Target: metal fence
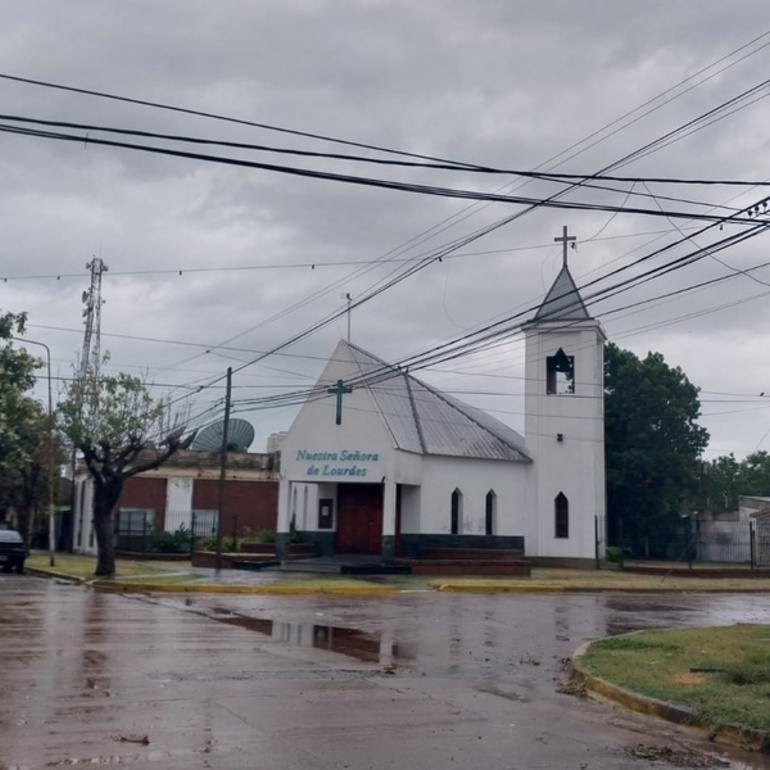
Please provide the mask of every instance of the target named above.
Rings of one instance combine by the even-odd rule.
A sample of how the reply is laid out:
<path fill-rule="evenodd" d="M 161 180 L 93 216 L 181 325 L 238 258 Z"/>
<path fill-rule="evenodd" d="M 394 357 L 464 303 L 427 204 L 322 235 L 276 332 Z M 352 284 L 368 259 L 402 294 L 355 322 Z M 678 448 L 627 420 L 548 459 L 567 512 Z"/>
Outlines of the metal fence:
<path fill-rule="evenodd" d="M 667 537 L 650 537 L 624 538 L 616 544 L 623 562 L 654 562 L 679 563 L 690 567 L 697 566 L 721 565 L 728 567 L 754 567 L 770 566 L 770 538 L 757 530 L 753 522 L 741 521 L 707 522 L 707 526 L 700 526 L 671 534 Z"/>
<path fill-rule="evenodd" d="M 117 512 L 115 535 L 116 548 L 121 551 L 144 554 L 153 553 L 190 553 L 197 548 L 211 548 L 217 537 L 218 521 L 218 510 L 204 509 L 188 511 L 170 511 L 165 513 L 160 527 L 158 523 L 156 513 L 153 509 L 123 508 Z M 224 517 L 222 534 L 226 550 L 236 550 L 239 523 L 237 514 L 231 514 Z"/>

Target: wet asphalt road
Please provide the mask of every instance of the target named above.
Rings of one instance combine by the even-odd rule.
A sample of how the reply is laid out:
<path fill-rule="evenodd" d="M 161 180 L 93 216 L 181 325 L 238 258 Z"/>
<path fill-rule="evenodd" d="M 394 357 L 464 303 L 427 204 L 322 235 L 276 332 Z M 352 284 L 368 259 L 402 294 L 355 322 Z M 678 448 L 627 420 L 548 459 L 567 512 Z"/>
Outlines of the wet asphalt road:
<path fill-rule="evenodd" d="M 482 768 L 490 770 L 552 768 L 586 770 L 667 766 L 629 758 L 624 747 L 640 743 L 715 750 L 695 735 L 669 725 L 556 692 L 564 678 L 563 662 L 582 641 L 611 633 L 656 626 L 770 622 L 770 596 L 477 595 L 417 593 L 380 597 L 303 596 L 203 596 L 155 599 L 101 594 L 28 576 L 0 576 L 0 769 L 62 767 L 83 764 L 138 768 L 307 769 L 358 768 Z M 732 767 L 770 767 L 760 756 L 731 751 Z"/>

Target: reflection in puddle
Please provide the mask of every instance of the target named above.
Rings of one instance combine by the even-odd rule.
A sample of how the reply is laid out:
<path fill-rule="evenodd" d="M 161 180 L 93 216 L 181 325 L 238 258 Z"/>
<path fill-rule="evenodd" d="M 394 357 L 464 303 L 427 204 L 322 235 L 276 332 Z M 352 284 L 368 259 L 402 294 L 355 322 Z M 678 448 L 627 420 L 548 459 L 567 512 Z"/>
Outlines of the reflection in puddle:
<path fill-rule="evenodd" d="M 399 658 L 407 657 L 399 651 L 398 644 L 381 636 L 349 628 L 307 623 L 282 622 L 248 616 L 227 610 L 223 610 L 207 616 L 220 622 L 244 628 L 270 637 L 274 640 L 297 646 L 321 649 L 341 654 L 368 663 L 388 664 Z"/>

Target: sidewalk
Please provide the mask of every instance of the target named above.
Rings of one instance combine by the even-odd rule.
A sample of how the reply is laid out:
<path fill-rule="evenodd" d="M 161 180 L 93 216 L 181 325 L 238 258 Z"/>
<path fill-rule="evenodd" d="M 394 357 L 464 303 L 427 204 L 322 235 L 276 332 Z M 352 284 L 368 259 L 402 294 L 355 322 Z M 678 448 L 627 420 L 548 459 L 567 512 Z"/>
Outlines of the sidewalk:
<path fill-rule="evenodd" d="M 573 570 L 550 568 L 534 568 L 531 577 L 505 577 L 497 578 L 466 576 L 450 577 L 432 576 L 350 576 L 277 570 L 254 571 L 193 568 L 189 562 L 142 562 L 118 561 L 118 575 L 110 580 L 93 578 L 94 558 L 57 553 L 55 568 L 48 567 L 47 556 L 32 556 L 28 561 L 28 572 L 36 574 L 83 582 L 99 590 L 125 592 L 312 594 L 325 593 L 375 595 L 393 593 L 432 591 L 488 593 L 559 593 L 563 592 L 676 593 L 770 593 L 770 578 L 675 577 L 633 574 L 615 570 Z"/>

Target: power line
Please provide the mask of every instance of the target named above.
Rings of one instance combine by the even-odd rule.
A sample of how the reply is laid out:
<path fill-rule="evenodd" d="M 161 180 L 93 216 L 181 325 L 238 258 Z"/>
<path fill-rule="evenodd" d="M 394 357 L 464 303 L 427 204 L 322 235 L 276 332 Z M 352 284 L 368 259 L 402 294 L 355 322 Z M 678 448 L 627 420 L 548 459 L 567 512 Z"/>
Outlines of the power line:
<path fill-rule="evenodd" d="M 94 137 L 26 129 L 0 124 L 0 132 L 53 140 L 111 147 L 185 159 L 272 172 L 289 175 L 417 194 L 458 199 L 512 204 L 536 208 L 542 207 L 584 211 L 622 211 L 627 214 L 632 214 L 713 222 L 719 220 L 720 216 L 683 211 L 671 211 L 661 212 L 656 209 L 636 207 L 621 208 L 607 204 L 562 200 L 564 191 L 548 198 L 538 198 L 508 195 L 471 190 L 410 183 L 371 177 L 367 177 L 225 157 L 126 142 L 102 139 Z M 748 216 L 733 219 L 735 223 L 752 225 L 752 218 Z M 712 205 L 703 202 L 703 206 Z"/>

